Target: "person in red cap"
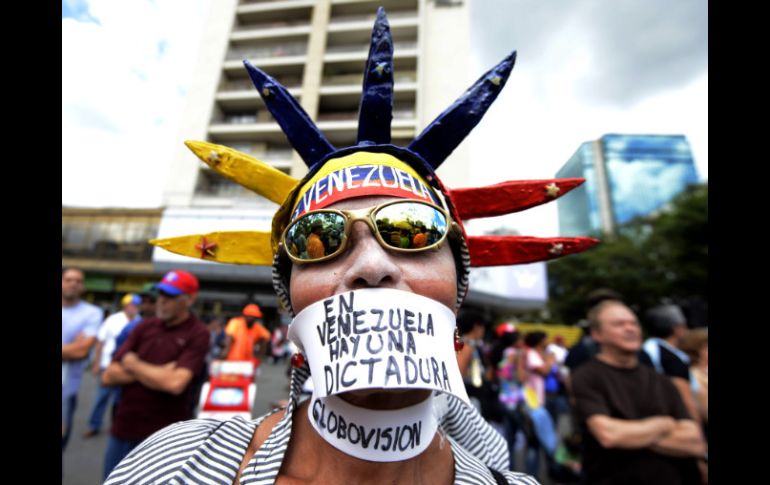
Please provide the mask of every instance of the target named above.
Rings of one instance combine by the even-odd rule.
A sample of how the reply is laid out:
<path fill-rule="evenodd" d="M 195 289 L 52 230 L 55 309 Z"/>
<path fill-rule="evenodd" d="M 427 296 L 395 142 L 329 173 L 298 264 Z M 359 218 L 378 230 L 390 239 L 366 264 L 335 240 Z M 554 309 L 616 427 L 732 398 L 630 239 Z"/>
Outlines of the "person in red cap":
<path fill-rule="evenodd" d="M 258 353 L 264 356 L 266 347 L 265 345 L 260 352 L 256 347 L 261 342 L 267 342 L 270 338 L 270 332 L 257 320 L 263 317 L 261 310 L 258 305 L 252 303 L 245 306 L 242 312 L 242 316 L 232 318 L 228 323 L 225 330 L 226 338 L 224 348 L 221 355 L 228 361 L 249 361 L 255 359 Z"/>
<path fill-rule="evenodd" d="M 133 329 L 126 340 L 114 354 L 112 361 L 103 373 L 102 384 L 108 386 L 122 386 L 121 398 L 116 408 L 105 458 L 104 478 L 134 448 L 153 433 L 175 422 L 192 418 L 191 407 L 193 377 L 202 371 L 209 344 L 209 332 L 190 310 L 198 294 L 199 284 L 197 278 L 188 272 L 176 270 L 167 273 L 154 289 L 158 292 L 156 316 L 146 318 Z"/>

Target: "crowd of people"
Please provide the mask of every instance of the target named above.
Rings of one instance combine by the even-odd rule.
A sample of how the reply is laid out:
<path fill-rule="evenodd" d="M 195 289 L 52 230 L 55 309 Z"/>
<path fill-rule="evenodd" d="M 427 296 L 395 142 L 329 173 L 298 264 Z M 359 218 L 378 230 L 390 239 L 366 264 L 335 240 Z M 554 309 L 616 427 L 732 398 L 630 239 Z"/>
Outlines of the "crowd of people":
<path fill-rule="evenodd" d="M 646 311 L 643 326 L 617 293 L 602 289 L 590 296 L 583 336 L 568 349 L 563 336 L 540 331 L 520 332 L 514 322 L 491 323 L 481 311 L 463 309 L 456 318 L 462 345 L 455 356 L 470 400 L 487 422 L 505 438 L 511 468 L 556 483 L 617 483 L 621 476 L 623 483 L 707 483 L 708 401 L 708 328 L 688 328 L 683 311 L 675 305 L 662 305 Z M 71 267 L 62 272 L 63 352 L 62 450 L 69 439 L 80 379 L 88 368 L 99 382 L 84 438 L 99 435 L 107 408 L 112 424 L 104 461 L 104 479 L 128 453 L 150 435 L 169 424 L 194 417 L 202 383 L 208 378 L 208 365 L 215 360 L 252 361 L 258 366 L 264 358 L 281 363 L 290 355 L 287 324 L 279 322 L 268 331 L 259 305 L 249 304 L 227 321 L 217 314 L 204 317 L 205 326 L 189 311 L 197 290 L 197 278 L 183 271 L 170 272 L 151 292 L 123 295 L 120 310 L 100 322 L 101 309 L 79 299 L 84 290 L 82 271 Z M 190 341 L 183 352 L 176 348 L 180 337 Z M 642 328 L 650 337 L 643 341 Z"/>
<path fill-rule="evenodd" d="M 109 408 L 110 423 L 109 438 L 104 458 L 103 475 L 105 479 L 116 465 L 133 449 L 153 433 L 172 423 L 194 417 L 199 400 L 201 387 L 208 377 L 208 366 L 213 360 L 252 361 L 257 367 L 267 354 L 276 361 L 284 360 L 288 351 L 285 326 L 278 325 L 272 333 L 261 323 L 263 315 L 258 305 L 252 303 L 245 306 L 241 314 L 230 319 L 225 327 L 221 316 L 205 316 L 205 324 L 192 311 L 198 291 L 198 279 L 190 273 L 179 270 L 170 272 L 149 291 L 142 294 L 125 294 L 120 300 L 121 310 L 102 319 L 101 308 L 80 299 L 85 290 L 83 272 L 76 268 L 65 268 L 62 273 L 62 453 L 70 437 L 80 381 L 88 368 L 97 379 L 97 391 L 89 413 L 88 428 L 82 435 L 85 440 L 100 434 L 105 414 Z"/>
<path fill-rule="evenodd" d="M 564 347 L 564 336 L 537 331 L 520 333 L 514 323 L 490 324 L 481 312 L 463 310 L 458 316 L 458 325 L 465 344 L 458 354 L 458 361 L 468 393 L 481 414 L 506 437 L 512 466 L 533 476 L 546 477 L 556 483 L 705 483 L 708 479 L 707 454 L 708 428 L 708 328 L 689 328 L 680 306 L 666 304 L 647 310 L 641 323 L 619 294 L 609 290 L 598 290 L 590 296 L 587 317 L 582 323 L 585 333 L 570 349 Z M 643 330 L 650 337 L 643 341 Z"/>

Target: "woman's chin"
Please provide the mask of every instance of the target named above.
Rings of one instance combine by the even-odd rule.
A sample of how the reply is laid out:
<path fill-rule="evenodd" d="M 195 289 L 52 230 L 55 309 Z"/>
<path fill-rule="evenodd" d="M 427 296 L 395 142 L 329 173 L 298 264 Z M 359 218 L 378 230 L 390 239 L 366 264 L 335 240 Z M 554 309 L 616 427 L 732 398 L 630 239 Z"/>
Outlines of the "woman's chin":
<path fill-rule="evenodd" d="M 423 401 L 431 395 L 432 391 L 425 389 L 395 389 L 373 388 L 346 392 L 338 396 L 349 403 L 358 407 L 383 410 L 398 409 L 414 405 Z"/>

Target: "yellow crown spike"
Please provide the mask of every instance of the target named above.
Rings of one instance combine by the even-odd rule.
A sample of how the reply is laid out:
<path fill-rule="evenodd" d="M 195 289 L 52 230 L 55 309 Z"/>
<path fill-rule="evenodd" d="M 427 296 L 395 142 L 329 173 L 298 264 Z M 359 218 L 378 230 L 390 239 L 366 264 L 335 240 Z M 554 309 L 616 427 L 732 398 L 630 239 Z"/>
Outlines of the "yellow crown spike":
<path fill-rule="evenodd" d="M 194 258 L 223 263 L 268 266 L 272 265 L 273 255 L 270 242 L 271 233 L 254 231 L 232 231 L 228 232 L 215 232 L 211 233 L 150 240 L 149 243 L 173 253 Z"/>
<path fill-rule="evenodd" d="M 221 175 L 258 194 L 278 204 L 282 203 L 293 188 L 298 184 L 298 180 L 253 157 L 228 147 L 207 142 L 189 140 L 184 143 L 197 157 Z"/>

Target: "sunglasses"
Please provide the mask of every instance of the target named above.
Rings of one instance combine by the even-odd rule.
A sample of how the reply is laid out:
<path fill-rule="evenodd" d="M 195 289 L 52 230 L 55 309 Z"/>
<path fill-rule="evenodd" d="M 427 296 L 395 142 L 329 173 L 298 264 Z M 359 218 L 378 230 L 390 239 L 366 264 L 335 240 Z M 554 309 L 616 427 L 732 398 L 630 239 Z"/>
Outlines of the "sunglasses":
<path fill-rule="evenodd" d="M 460 230 L 447 211 L 429 203 L 411 200 L 398 200 L 359 210 L 347 210 L 325 209 L 307 212 L 298 218 L 286 228 L 281 239 L 283 248 L 292 261 L 299 264 L 326 261 L 343 253 L 347 247 L 353 222 L 360 220 L 365 222 L 370 228 L 381 246 L 392 251 L 404 253 L 414 253 L 439 249 L 450 233 Z"/>

